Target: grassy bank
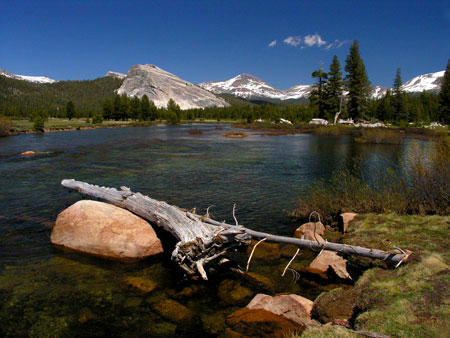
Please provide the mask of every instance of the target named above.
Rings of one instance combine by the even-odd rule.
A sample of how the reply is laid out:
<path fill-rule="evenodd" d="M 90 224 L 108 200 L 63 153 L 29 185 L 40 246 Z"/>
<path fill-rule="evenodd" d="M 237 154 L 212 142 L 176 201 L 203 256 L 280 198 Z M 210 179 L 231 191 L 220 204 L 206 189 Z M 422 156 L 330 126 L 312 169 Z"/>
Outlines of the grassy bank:
<path fill-rule="evenodd" d="M 391 337 L 450 337 L 450 323 L 448 319 L 450 315 L 450 253 L 448 249 L 450 245 L 450 239 L 448 232 L 450 221 L 450 216 L 401 216 L 393 214 L 381 215 L 367 214 L 358 216 L 350 225 L 348 234 L 344 235 L 344 243 L 389 250 L 396 246 L 413 252 L 409 263 L 396 269 L 373 268 L 365 271 L 354 287 L 352 294 L 357 295 L 352 299 L 354 315 L 350 320 L 353 330 L 377 332 Z M 320 328 L 309 329 L 303 333 L 302 337 L 359 337 L 350 330 L 337 326 L 329 326 Z M 347 297 L 341 288 L 332 291 L 337 301 L 343 297 Z"/>

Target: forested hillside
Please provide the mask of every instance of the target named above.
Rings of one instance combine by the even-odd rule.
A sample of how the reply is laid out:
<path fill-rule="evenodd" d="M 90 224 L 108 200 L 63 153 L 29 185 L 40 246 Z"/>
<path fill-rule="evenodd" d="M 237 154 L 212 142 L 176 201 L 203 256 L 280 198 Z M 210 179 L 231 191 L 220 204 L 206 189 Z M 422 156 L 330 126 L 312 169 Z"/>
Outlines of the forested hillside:
<path fill-rule="evenodd" d="M 52 117 L 64 117 L 66 104 L 70 100 L 74 102 L 78 116 L 89 116 L 96 112 L 101 112 L 103 103 L 106 98 L 114 96 L 114 91 L 119 88 L 123 80 L 111 77 L 98 78 L 94 80 L 61 81 L 54 83 L 46 83 L 42 84 L 8 78 L 4 76 L 0 76 L 0 115 L 13 116 L 29 116 L 36 112 L 45 111 Z"/>

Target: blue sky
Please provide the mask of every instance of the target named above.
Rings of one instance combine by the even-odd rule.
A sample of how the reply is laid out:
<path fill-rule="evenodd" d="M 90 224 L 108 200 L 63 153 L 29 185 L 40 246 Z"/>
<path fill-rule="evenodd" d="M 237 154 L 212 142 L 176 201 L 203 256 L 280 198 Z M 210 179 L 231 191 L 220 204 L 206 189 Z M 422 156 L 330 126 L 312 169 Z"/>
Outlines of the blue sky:
<path fill-rule="evenodd" d="M 400 67 L 404 81 L 420 74 L 444 70 L 450 57 L 450 0 L 328 1 L 263 1 L 228 0 L 188 1 L 171 0 L 167 1 L 94 1 L 44 1 L 1 0 L 0 5 L 0 67 L 21 75 L 44 75 L 58 80 L 77 79 L 92 79 L 103 76 L 108 70 L 126 73 L 132 65 L 152 63 L 193 83 L 217 80 L 225 80 L 244 72 L 257 76 L 279 89 L 286 89 L 294 85 L 312 83 L 311 73 L 321 65 L 327 70 L 334 54 L 338 55 L 342 68 L 352 40 L 357 40 L 371 82 L 375 85 L 392 86 L 396 68 Z"/>

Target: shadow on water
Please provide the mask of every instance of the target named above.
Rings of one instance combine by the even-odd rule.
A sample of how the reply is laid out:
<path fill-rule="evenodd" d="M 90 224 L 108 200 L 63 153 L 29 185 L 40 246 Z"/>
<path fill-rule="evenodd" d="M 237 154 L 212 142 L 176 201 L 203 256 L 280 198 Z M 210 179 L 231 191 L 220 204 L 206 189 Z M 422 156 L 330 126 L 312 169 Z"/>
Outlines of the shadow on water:
<path fill-rule="evenodd" d="M 54 337 L 106 336 L 117 337 L 153 336 L 158 337 L 183 336 L 217 336 L 226 329 L 226 316 L 246 304 L 256 292 L 293 292 L 313 299 L 327 286 L 309 283 L 304 280 L 297 282 L 292 274 L 281 277 L 282 272 L 293 254 L 292 249 L 277 246 L 258 249 L 250 270 L 260 282 L 255 284 L 224 272 L 208 282 L 186 283 L 173 269 L 169 258 L 174 242 L 165 241 L 165 254 L 155 259 L 129 264 L 110 261 L 53 248 L 49 240 L 50 232 L 58 213 L 81 198 L 78 194 L 66 192 L 59 184 L 63 178 L 73 178 L 95 184 L 116 187 L 124 185 L 149 196 L 188 209 L 196 208 L 198 214 L 205 213 L 208 206 L 216 219 L 233 223 L 232 209 L 235 202 L 238 222 L 254 229 L 284 235 L 292 235 L 297 225 L 290 223 L 287 213 L 292 209 L 294 200 L 313 180 L 329 177 L 334 170 L 352 167 L 354 158 L 361 158 L 368 167 L 381 163 L 397 164 L 397 160 L 406 154 L 410 146 L 374 146 L 354 143 L 350 137 L 325 137 L 298 134 L 274 137 L 262 137 L 252 134 L 244 139 L 229 139 L 220 135 L 231 129 L 229 125 L 198 125 L 168 126 L 75 131 L 40 135 L 20 135 L 0 140 L 0 322 L 0 335 L 19 337 L 45 337 L 50 331 Z M 315 255 L 306 252 L 292 264 L 294 269 L 306 266 Z M 237 255 L 237 263 L 245 269 L 248 253 Z M 27 150 L 41 152 L 37 156 L 21 157 L 20 153 Z M 194 136 L 188 132 L 194 127 L 202 132 Z"/>

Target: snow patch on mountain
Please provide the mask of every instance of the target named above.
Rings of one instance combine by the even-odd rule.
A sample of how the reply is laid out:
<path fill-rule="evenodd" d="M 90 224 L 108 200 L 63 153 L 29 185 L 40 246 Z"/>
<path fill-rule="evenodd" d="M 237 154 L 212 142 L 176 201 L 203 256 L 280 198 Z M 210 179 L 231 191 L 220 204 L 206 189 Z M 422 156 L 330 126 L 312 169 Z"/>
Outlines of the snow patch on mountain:
<path fill-rule="evenodd" d="M 0 69 L 0 75 L 2 75 L 6 77 L 15 79 L 20 80 L 37 83 L 54 83 L 58 81 L 56 80 L 42 76 L 32 76 L 20 75 L 12 73 L 3 69 Z"/>
<path fill-rule="evenodd" d="M 417 92 L 418 93 L 425 91 L 439 92 L 441 87 L 445 71 L 438 71 L 440 72 L 431 73 L 420 75 L 404 83 L 401 88 L 404 92 L 413 93 Z"/>

